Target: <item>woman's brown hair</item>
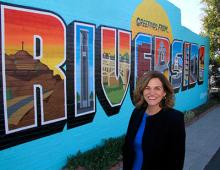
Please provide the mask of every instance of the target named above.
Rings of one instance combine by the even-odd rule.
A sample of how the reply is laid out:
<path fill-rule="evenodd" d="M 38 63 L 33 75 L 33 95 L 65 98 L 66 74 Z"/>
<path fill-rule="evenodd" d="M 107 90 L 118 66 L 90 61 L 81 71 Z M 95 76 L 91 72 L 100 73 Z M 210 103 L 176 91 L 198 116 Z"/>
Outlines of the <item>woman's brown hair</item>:
<path fill-rule="evenodd" d="M 134 97 L 133 95 L 134 102 L 136 106 L 136 107 L 141 108 L 146 108 L 148 105 L 144 98 L 143 93 L 144 89 L 145 89 L 149 82 L 152 78 L 158 78 L 162 83 L 163 88 L 166 93 L 166 94 L 165 98 L 163 98 L 160 104 L 160 105 L 162 108 L 173 107 L 174 103 L 174 93 L 173 88 L 171 84 L 167 78 L 166 79 L 165 75 L 157 71 L 150 71 L 146 73 L 142 76 L 142 77 L 138 79 L 135 91 L 134 92 Z"/>

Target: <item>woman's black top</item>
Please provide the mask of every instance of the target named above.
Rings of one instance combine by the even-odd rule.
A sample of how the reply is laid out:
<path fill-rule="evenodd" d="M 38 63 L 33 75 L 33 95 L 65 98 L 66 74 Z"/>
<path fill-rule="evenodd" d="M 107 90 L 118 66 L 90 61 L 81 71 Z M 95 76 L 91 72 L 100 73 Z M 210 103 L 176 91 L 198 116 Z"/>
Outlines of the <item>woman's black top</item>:
<path fill-rule="evenodd" d="M 183 113 L 179 111 L 172 108 L 161 109 L 163 110 L 154 115 L 147 117 L 146 121 L 146 126 L 144 132 L 142 141 L 143 157 L 143 161 L 142 170 L 182 170 L 183 168 L 185 152 L 185 132 L 184 117 Z M 135 108 L 131 116 L 127 131 L 123 148 L 123 170 L 131 170 L 133 166 L 134 158 L 135 155 L 134 150 L 134 140 L 141 121 L 146 109 L 139 109 Z"/>

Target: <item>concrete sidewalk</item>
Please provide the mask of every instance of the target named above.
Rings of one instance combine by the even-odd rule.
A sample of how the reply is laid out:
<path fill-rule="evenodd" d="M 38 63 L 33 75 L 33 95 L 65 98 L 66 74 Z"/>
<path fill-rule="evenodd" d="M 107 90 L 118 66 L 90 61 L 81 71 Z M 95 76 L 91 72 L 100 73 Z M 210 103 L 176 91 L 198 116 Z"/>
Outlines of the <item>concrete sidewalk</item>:
<path fill-rule="evenodd" d="M 192 124 L 187 127 L 186 128 L 186 148 L 185 159 L 184 170 L 203 170 L 208 163 L 215 154 L 219 148 L 220 146 L 220 105 L 219 105 L 214 108 L 210 109 L 206 114 Z M 220 170 L 220 166 L 219 169 Z"/>
<path fill-rule="evenodd" d="M 219 148 L 215 155 L 214 155 L 207 165 L 206 164 L 205 170 L 219 170 L 220 164 L 220 148 Z"/>

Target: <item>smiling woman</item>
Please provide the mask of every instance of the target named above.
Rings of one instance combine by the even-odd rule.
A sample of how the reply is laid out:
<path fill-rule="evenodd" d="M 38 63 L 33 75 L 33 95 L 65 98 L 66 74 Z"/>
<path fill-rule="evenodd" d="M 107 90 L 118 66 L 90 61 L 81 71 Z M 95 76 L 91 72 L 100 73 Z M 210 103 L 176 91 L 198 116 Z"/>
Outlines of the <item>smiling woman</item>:
<path fill-rule="evenodd" d="M 135 170 L 146 169 L 167 169 L 171 170 L 182 169 L 183 167 L 185 151 L 185 134 L 184 115 L 179 111 L 172 108 L 174 102 L 173 98 L 174 94 L 173 88 L 168 80 L 162 73 L 155 71 L 149 71 L 141 77 L 142 78 L 138 81 L 136 89 L 134 93 L 134 102 L 136 103 L 136 107 L 133 112 L 131 116 L 127 131 L 123 148 L 123 165 L 125 170 L 129 170 L 131 169 Z"/>
<path fill-rule="evenodd" d="M 145 89 L 144 88 L 143 94 L 144 98 L 148 105 L 146 112 L 150 115 L 151 115 L 155 114 L 161 110 L 160 103 L 163 99 L 165 102 L 166 93 L 163 88 L 162 82 L 157 78 L 152 78 L 149 82 Z"/>
<path fill-rule="evenodd" d="M 156 100 L 157 98 L 158 100 L 153 107 L 172 107 L 174 103 L 173 96 L 174 98 L 174 94 L 173 89 L 170 83 L 166 77 L 163 74 L 156 71 L 152 71 L 145 74 L 139 79 L 139 80 L 136 88 L 134 94 L 134 102 L 136 103 L 136 107 L 141 108 L 141 107 L 145 107 L 147 108 L 153 106 L 148 102 L 150 98 L 150 97 Z"/>

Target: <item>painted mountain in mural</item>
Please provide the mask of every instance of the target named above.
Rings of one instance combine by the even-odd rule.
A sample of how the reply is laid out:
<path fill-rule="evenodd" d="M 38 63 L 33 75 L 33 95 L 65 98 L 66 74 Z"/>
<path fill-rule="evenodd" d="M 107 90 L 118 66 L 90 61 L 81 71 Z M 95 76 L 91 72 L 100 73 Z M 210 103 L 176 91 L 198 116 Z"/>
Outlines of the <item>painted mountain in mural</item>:
<path fill-rule="evenodd" d="M 25 126 L 29 126 L 34 124 L 35 115 L 34 114 L 34 84 L 42 86 L 43 96 L 42 94 L 43 101 L 44 121 L 54 120 L 59 118 L 64 117 L 64 95 L 60 95 L 64 93 L 64 82 L 59 75 L 53 75 L 53 71 L 49 69 L 46 65 L 40 62 L 40 60 L 34 60 L 32 56 L 26 51 L 20 49 L 16 54 L 10 55 L 5 54 L 5 66 L 6 82 L 7 104 L 8 118 L 9 128 L 19 128 Z"/>

